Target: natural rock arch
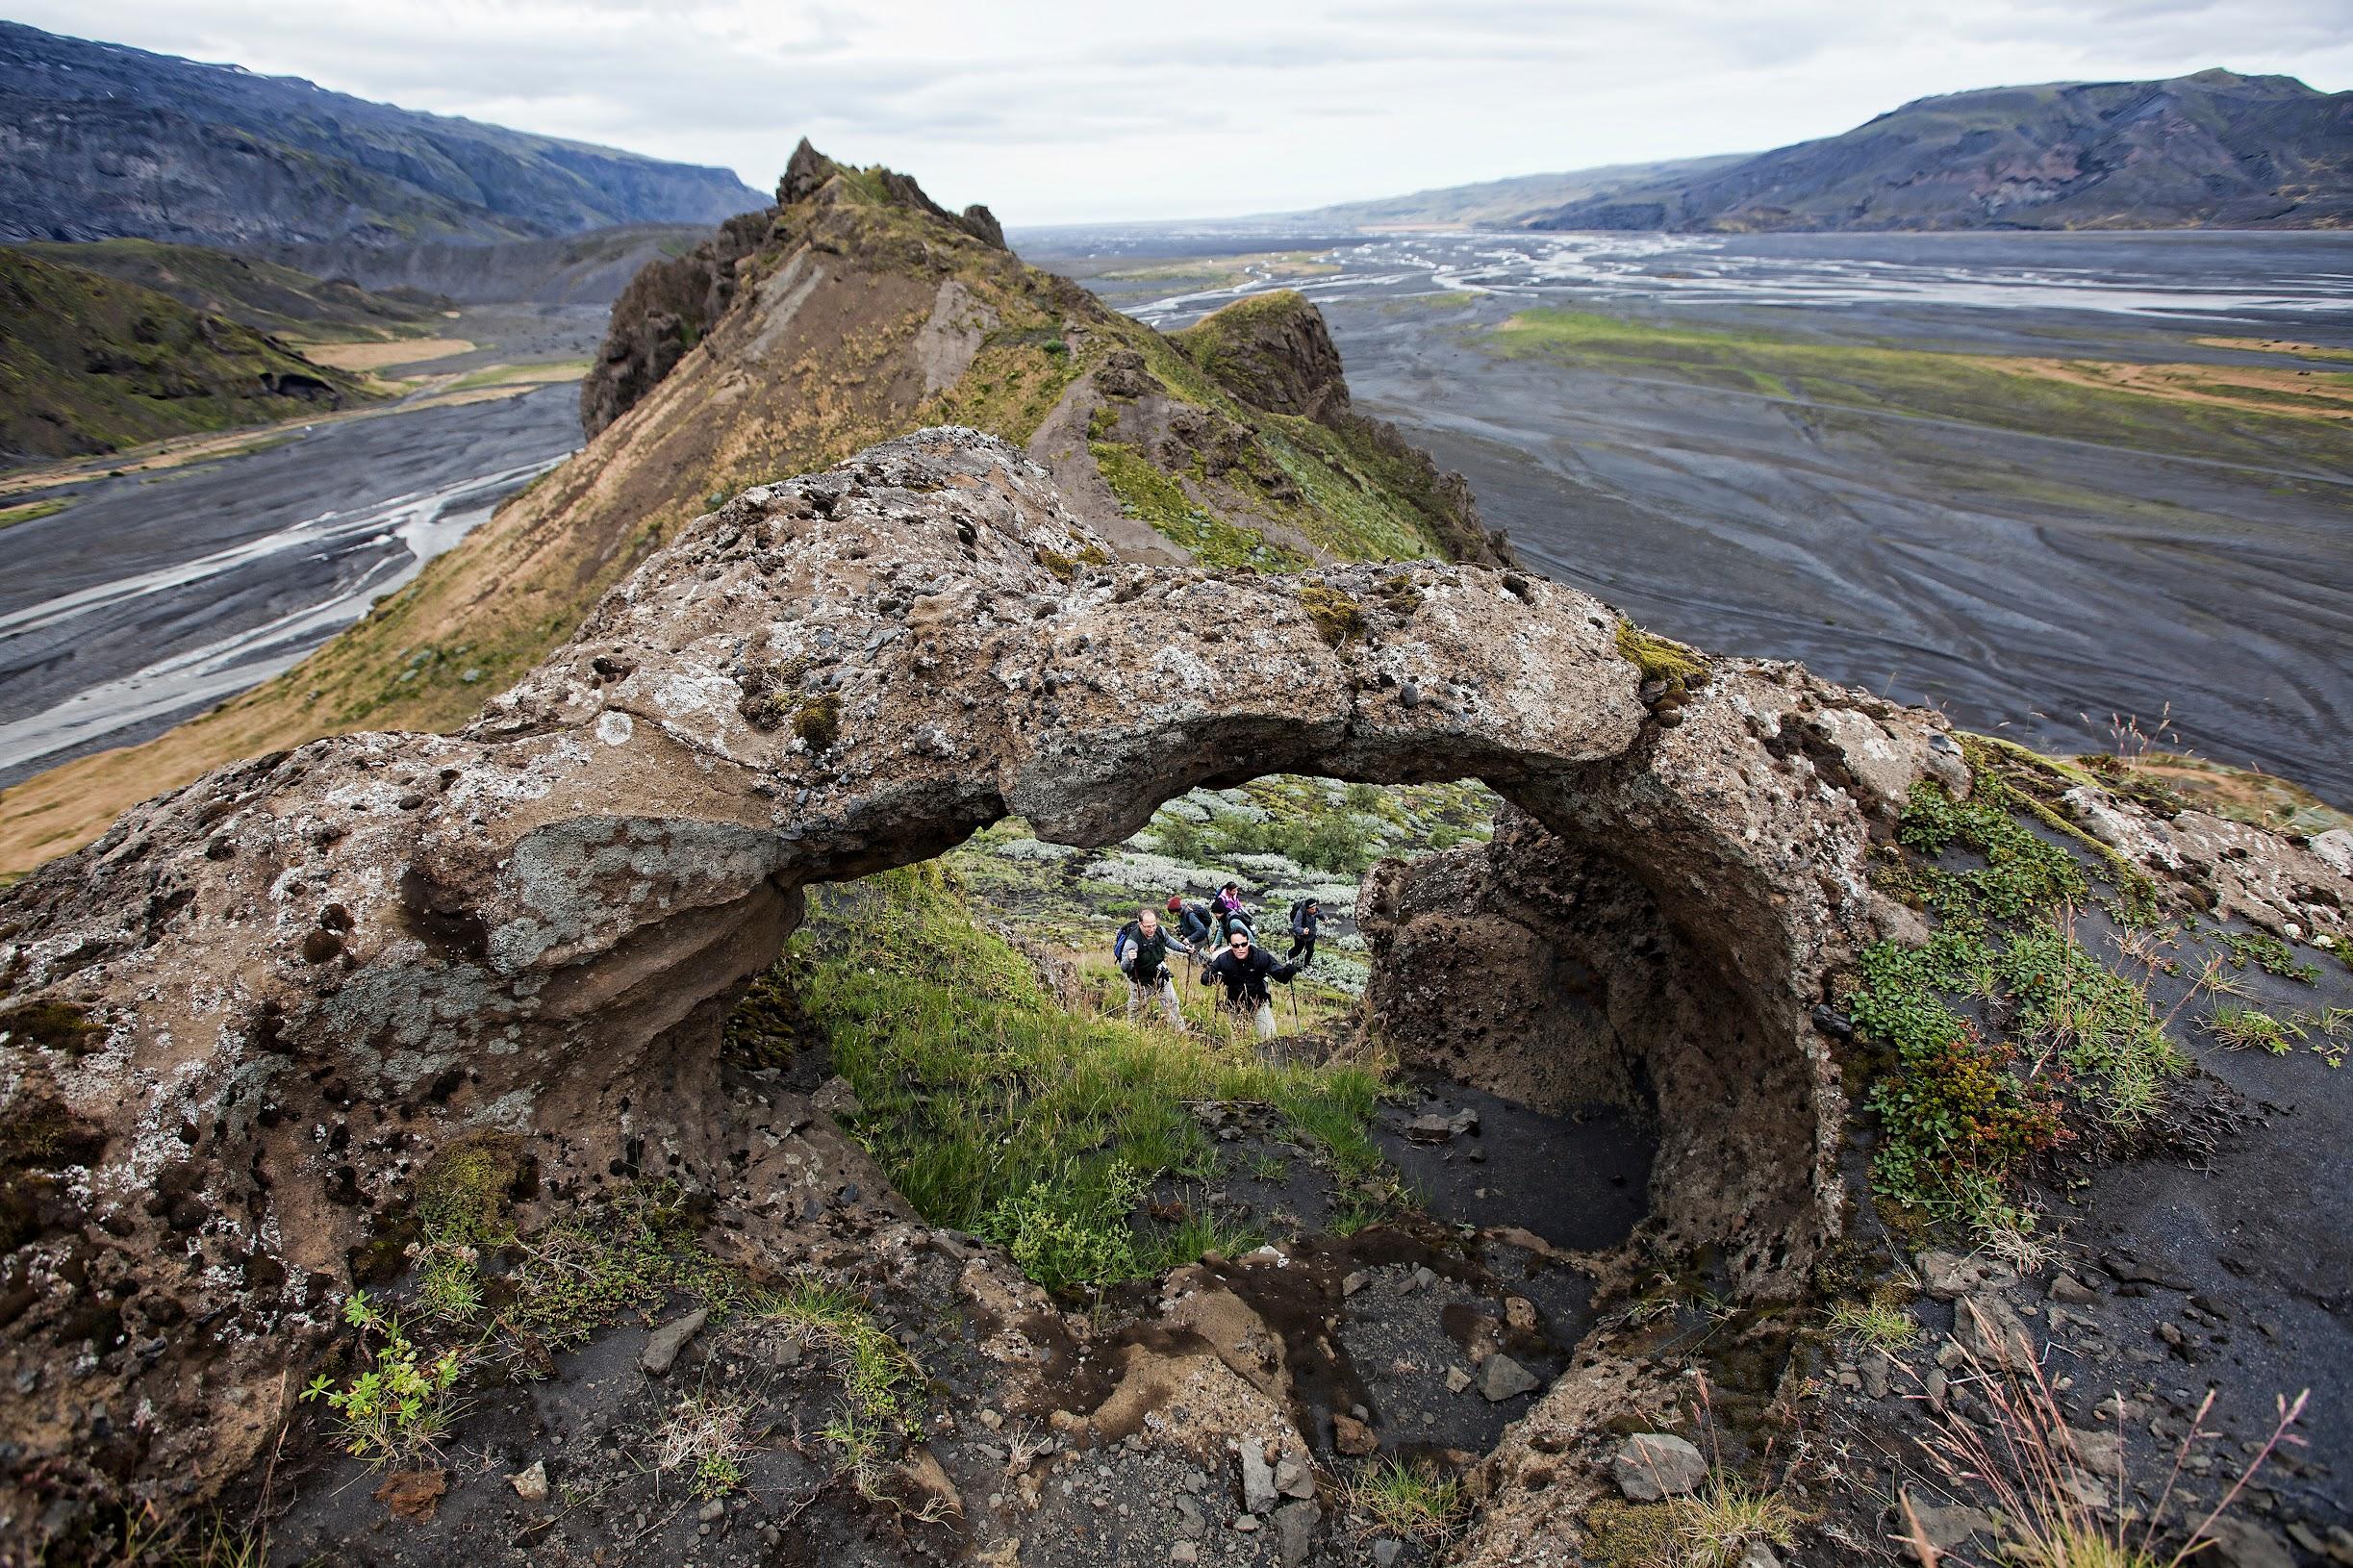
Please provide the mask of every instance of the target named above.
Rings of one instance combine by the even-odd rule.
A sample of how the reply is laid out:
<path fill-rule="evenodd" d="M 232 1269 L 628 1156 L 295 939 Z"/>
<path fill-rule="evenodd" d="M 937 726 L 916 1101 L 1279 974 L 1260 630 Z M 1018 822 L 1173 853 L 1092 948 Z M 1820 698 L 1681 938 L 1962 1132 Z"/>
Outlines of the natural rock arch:
<path fill-rule="evenodd" d="M 1514 573 L 1426 563 L 1336 568 L 1295 578 L 1118 565 L 1014 448 L 952 428 L 891 441 L 830 471 L 751 491 L 696 522 L 607 597 L 574 638 L 461 735 L 347 735 L 227 769 L 129 813 L 99 843 L 37 873 L 0 903 L 2 1114 L 57 1120 L 74 1166 L 9 1173 L 24 1212 L 0 1405 L 32 1456 L 202 1486 L 240 1468 L 275 1422 L 281 1373 L 332 1333 L 351 1254 L 395 1214 L 435 1148 L 480 1128 L 528 1135 L 544 1180 L 561 1189 L 623 1162 L 690 1173 L 720 1168 L 728 1129 L 714 1121 L 719 1023 L 792 929 L 803 886 L 930 857 L 1009 812 L 1066 843 L 1110 843 L 1184 789 L 1286 771 L 1383 783 L 1479 775 L 1586 860 L 1630 878 L 1729 1022 L 1744 1062 L 1679 1101 L 1653 1197 L 1707 1164 L 1777 1151 L 1747 1205 L 1663 1204 L 1683 1238 L 1726 1244 L 1745 1290 L 1785 1288 L 1839 1227 L 1837 1073 L 1809 1015 L 1883 908 L 1864 885 L 1867 820 L 1942 760 L 1935 721 L 1828 688 L 1791 666 L 1724 664 L 1654 713 L 1612 613 L 1587 595 Z M 89 1410 L 141 1411 L 94 1442 Z M 1761 1116 L 1784 1133 L 1761 1144 L 1737 1128 Z"/>

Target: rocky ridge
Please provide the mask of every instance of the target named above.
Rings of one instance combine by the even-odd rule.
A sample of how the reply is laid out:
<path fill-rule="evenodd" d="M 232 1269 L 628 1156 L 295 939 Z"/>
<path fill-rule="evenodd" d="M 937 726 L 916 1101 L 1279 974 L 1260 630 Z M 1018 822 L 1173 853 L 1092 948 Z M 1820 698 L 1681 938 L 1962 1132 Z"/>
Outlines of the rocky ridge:
<path fill-rule="evenodd" d="M 703 251 L 652 266 L 616 309 L 607 345 L 582 394 L 588 422 L 607 421 L 577 456 L 515 498 L 405 588 L 290 672 L 146 746 L 66 764 L 0 797 L 0 866 L 21 869 L 98 831 L 113 813 L 210 765 L 364 725 L 451 728 L 472 717 L 484 693 L 521 677 L 613 586 L 687 523 L 734 491 L 839 461 L 864 445 L 927 423 L 965 423 L 1017 443 L 1050 468 L 1065 499 L 1118 559 L 1268 568 L 1356 558 L 1505 560 L 1509 546 L 1482 525 L 1466 487 L 1386 425 L 1347 411 L 1328 336 L 1311 305 L 1292 294 L 1236 314 L 1234 339 L 1272 329 L 1269 349 L 1208 358 L 1264 369 L 1283 348 L 1310 353 L 1293 388 L 1310 388 L 1328 419 L 1252 403 L 1282 383 L 1258 379 L 1231 388 L 1192 356 L 1227 329 L 1177 341 L 1105 308 L 1079 286 L 1026 266 L 997 243 L 984 211 L 948 215 L 902 174 L 845 167 L 810 150 L 781 184 L 785 204 L 727 223 Z"/>
<path fill-rule="evenodd" d="M 174 1511 L 203 1499 L 260 1454 L 365 1259 L 399 1231 L 419 1179 L 469 1141 L 498 1138 L 529 1159 L 536 1203 L 573 1203 L 625 1171 L 721 1194 L 797 1190 L 813 1176 L 735 1179 L 748 1132 L 718 1076 L 720 1023 L 799 918 L 802 887 L 928 858 L 1009 812 L 1061 843 L 1112 843 L 1185 789 L 1287 771 L 1395 783 L 1477 774 L 1533 820 L 1494 850 L 1531 873 L 1487 885 L 1456 869 L 1389 896 L 1391 942 L 1469 956 L 1511 937 L 1509 900 L 1577 899 L 1603 869 L 1744 1053 L 1709 1071 L 1660 1031 L 1622 1042 L 1658 1080 L 1666 1144 L 1652 1197 L 1676 1244 L 1722 1247 L 1743 1298 L 1787 1297 L 1847 1225 L 1840 1053 L 1817 1014 L 1865 942 L 1918 932 L 1917 917 L 1870 886 L 1872 843 L 1919 780 L 1957 778 L 1941 720 L 1829 687 L 1790 665 L 1693 659 L 1669 683 L 1645 675 L 1615 615 L 1587 596 L 1507 570 L 1430 563 L 1332 567 L 1292 577 L 1122 563 L 1020 450 L 968 429 L 935 429 L 882 444 L 831 470 L 751 490 L 695 521 L 609 592 L 575 636 L 458 735 L 350 734 L 235 765 L 127 814 L 101 841 L 21 882 L 0 903 L 0 1119 L 47 1132 L 9 1146 L 5 1378 L 8 1530 L 71 1537 L 128 1498 Z M 2167 819 L 2091 790 L 2084 813 L 2203 905 L 2276 929 L 2340 935 L 2353 884 L 2313 853 L 2190 811 Z M 736 1255 L 773 1271 L 808 1254 L 813 1209 L 752 1200 L 719 1216 Z M 1498 1462 L 1526 1471 L 1629 1373 L 1564 1379 Z M 1492 1531 L 1568 1503 L 1525 1484 Z M 1572 947 L 1648 996 L 1647 962 Z M 797 1128 L 765 1146 L 786 1164 L 809 1157 Z"/>

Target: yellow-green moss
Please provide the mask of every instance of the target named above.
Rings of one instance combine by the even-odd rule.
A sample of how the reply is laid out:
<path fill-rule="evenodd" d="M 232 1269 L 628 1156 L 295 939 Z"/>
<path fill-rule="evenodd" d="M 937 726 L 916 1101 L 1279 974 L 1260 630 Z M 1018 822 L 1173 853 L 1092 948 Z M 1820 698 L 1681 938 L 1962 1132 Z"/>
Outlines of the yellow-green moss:
<path fill-rule="evenodd" d="M 1322 583 L 1309 583 L 1302 586 L 1299 595 L 1303 608 L 1326 643 L 1335 647 L 1341 646 L 1363 632 L 1365 624 L 1361 605 L 1346 593 Z"/>
<path fill-rule="evenodd" d="M 813 754 L 821 754 L 830 749 L 838 739 L 840 726 L 840 702 L 836 694 L 824 693 L 805 700 L 792 721 L 795 733 L 804 742 Z"/>
<path fill-rule="evenodd" d="M 1618 653 L 1636 667 L 1645 680 L 1659 679 L 1680 690 L 1707 670 L 1706 657 L 1685 645 L 1644 630 L 1629 620 L 1619 620 L 1614 638 Z"/>

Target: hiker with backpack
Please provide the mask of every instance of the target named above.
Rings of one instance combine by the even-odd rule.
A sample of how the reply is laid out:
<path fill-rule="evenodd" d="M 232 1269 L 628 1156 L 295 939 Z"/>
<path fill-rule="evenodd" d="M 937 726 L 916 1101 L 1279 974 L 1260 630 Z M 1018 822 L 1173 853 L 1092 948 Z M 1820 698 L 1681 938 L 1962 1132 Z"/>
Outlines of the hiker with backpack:
<path fill-rule="evenodd" d="M 1216 935 L 1216 920 L 1210 905 L 1204 902 L 1186 900 L 1174 893 L 1167 901 L 1167 911 L 1175 920 L 1185 942 L 1195 948 L 1212 944 Z"/>
<path fill-rule="evenodd" d="M 1154 909 L 1139 908 L 1136 918 L 1122 926 L 1114 939 L 1113 957 L 1128 983 L 1126 1017 L 1134 1024 L 1148 998 L 1157 994 L 1170 1027 L 1182 1032 L 1186 1027 L 1172 973 L 1167 966 L 1167 955 L 1172 946 L 1189 954 L 1194 950 L 1191 945 L 1168 932 L 1160 923 Z"/>
<path fill-rule="evenodd" d="M 1252 1014 L 1257 1038 L 1265 1041 L 1274 1037 L 1276 1029 L 1268 980 L 1289 984 L 1300 966 L 1277 962 L 1270 953 L 1255 946 L 1246 925 L 1229 930 L 1226 949 L 1202 965 L 1201 983 L 1222 982 L 1226 988 L 1225 1005 L 1236 1011 Z"/>
<path fill-rule="evenodd" d="M 1217 917 L 1219 941 L 1228 941 L 1237 924 L 1250 932 L 1254 941 L 1254 924 L 1240 896 L 1238 884 L 1228 881 L 1219 891 L 1214 905 Z"/>
<path fill-rule="evenodd" d="M 1312 963 L 1322 916 L 1319 899 L 1312 896 L 1293 903 L 1289 910 L 1290 929 L 1293 941 L 1287 958 L 1303 968 Z"/>

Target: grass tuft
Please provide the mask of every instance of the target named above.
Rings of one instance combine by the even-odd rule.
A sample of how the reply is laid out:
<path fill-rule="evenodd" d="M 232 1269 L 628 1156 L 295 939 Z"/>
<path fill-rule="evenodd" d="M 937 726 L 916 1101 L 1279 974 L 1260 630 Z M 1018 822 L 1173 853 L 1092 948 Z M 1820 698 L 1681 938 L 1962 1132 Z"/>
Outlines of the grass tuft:
<path fill-rule="evenodd" d="M 1873 1302 L 1840 1302 L 1834 1306 L 1828 1318 L 1828 1328 L 1833 1335 L 1851 1343 L 1890 1352 L 1911 1346 L 1920 1336 L 1920 1325 L 1910 1312 L 1899 1306 Z"/>
<path fill-rule="evenodd" d="M 1342 1507 L 1361 1534 L 1393 1536 L 1432 1545 L 1445 1539 L 1467 1518 L 1471 1503 L 1461 1481 L 1442 1476 L 1428 1460 L 1412 1463 L 1383 1458 L 1343 1487 Z"/>

